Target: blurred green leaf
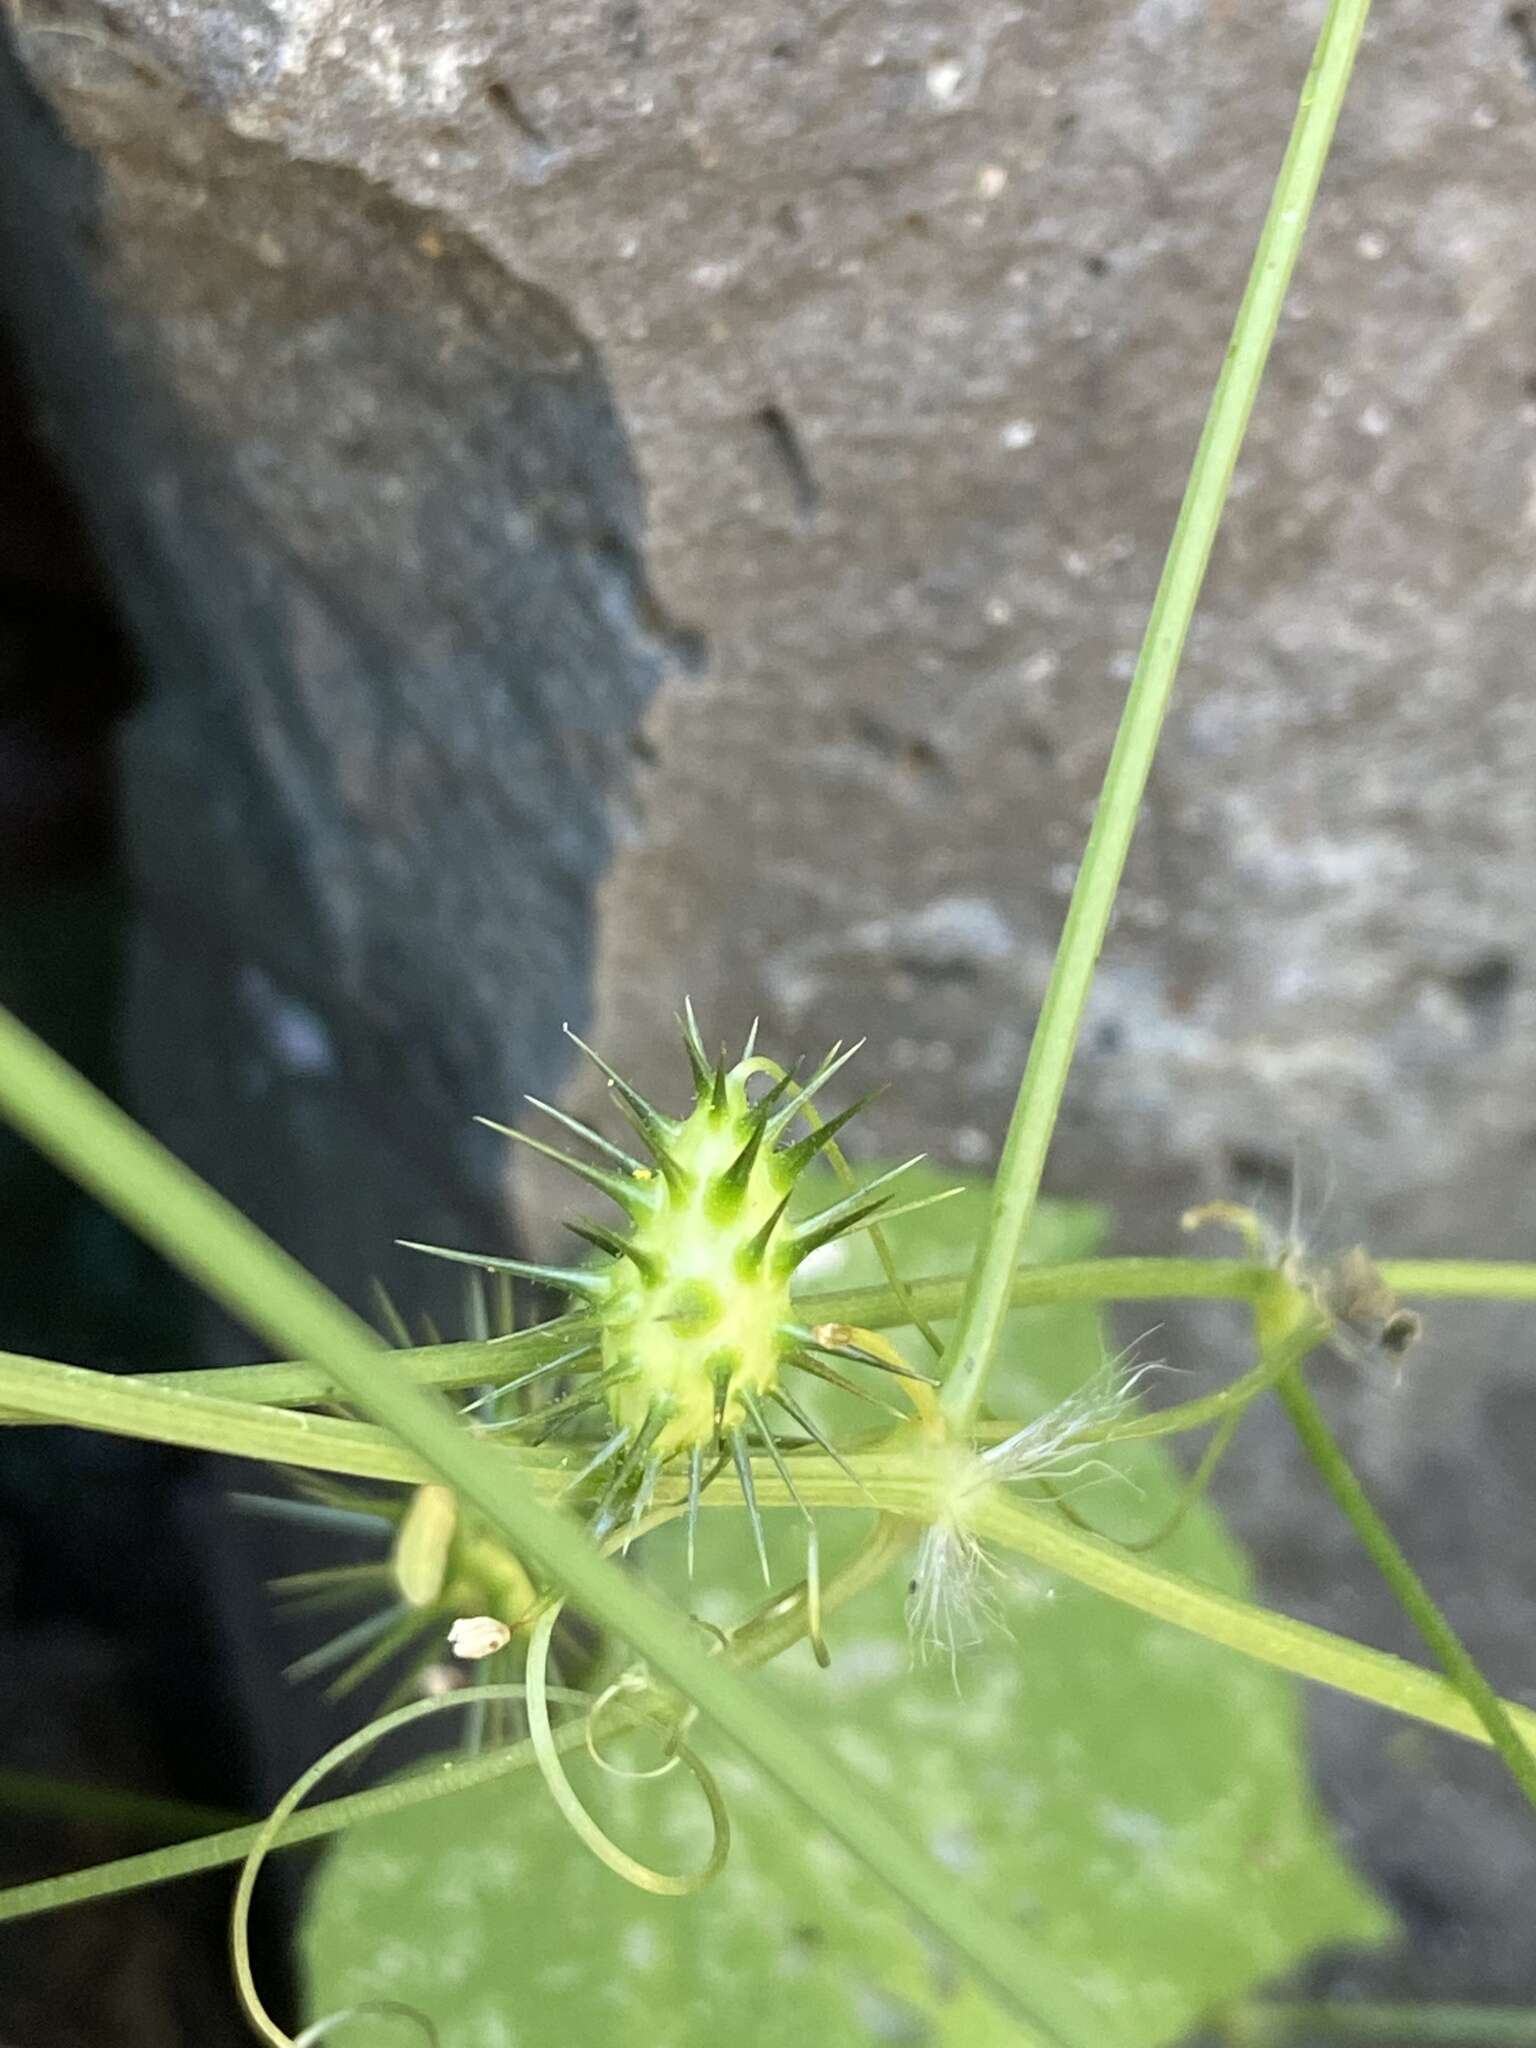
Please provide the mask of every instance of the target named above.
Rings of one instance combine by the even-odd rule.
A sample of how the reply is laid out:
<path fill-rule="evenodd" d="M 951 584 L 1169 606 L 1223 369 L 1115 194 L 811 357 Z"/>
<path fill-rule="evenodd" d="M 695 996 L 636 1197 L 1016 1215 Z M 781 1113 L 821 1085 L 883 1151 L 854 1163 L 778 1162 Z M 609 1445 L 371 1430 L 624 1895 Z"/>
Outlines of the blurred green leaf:
<path fill-rule="evenodd" d="M 831 1618 L 832 1670 L 820 1672 L 802 1645 L 762 1679 L 965 1881 L 1072 1965 L 1132 2042 L 1175 2042 L 1207 2013 L 1289 1969 L 1320 1945 L 1381 1939 L 1390 1923 L 1332 1847 L 1307 1785 L 1295 1688 L 1280 1675 L 1074 1587 L 1027 1579 L 1011 1569 L 998 1588 L 1009 1625 L 961 1664 L 958 1693 L 947 1665 L 912 1669 L 904 1618 L 905 1572 L 890 1577 Z M 303 1936 L 312 2014 L 383 1996 L 429 2012 L 446 2048 L 627 2040 L 648 2048 L 801 2048 L 820 2043 L 1000 2048 L 1015 2037 L 1007 2019 L 894 1913 L 877 1882 L 785 1810 L 742 1760 L 713 1757 L 731 1807 L 736 1842 L 724 1876 L 704 1894 L 678 1902 L 630 1890 L 576 1844 L 531 1773 L 469 1801 L 447 1800 L 352 1832 L 332 1852 L 315 1887 Z M 1100 1367 L 1097 1314 L 1072 1307 L 1015 1313 L 990 1391 L 1004 1413 L 1032 1416 Z M 687 1868 L 706 1848 L 701 1803 L 686 1782 L 628 1784 L 583 1764 L 572 1778 L 618 1839 L 665 1868 Z M 644 1569 L 709 1620 L 736 1621 L 761 1597 L 741 1516 L 707 1516 L 699 1580 L 689 1596 L 675 1529 L 645 1547 Z M 1178 1495 L 1178 1470 L 1157 1446 L 1117 1451 L 1118 1478 L 1087 1472 L 1074 1482 L 1078 1508 L 1129 1535 L 1157 1525 Z M 972 1183 L 962 1197 L 891 1227 L 903 1272 L 941 1271 L 963 1258 L 984 1213 L 985 1189 Z M 1170 1564 L 1235 1592 L 1247 1589 L 1246 1564 L 1211 1510 L 1199 1510 L 1160 1554 Z M 1084 1257 L 1102 1234 L 1102 1212 L 1085 1204 L 1042 1206 L 1029 1245 L 1037 1260 Z M 817 1284 L 859 1284 L 879 1277 L 872 1249 L 861 1239 L 821 1263 Z M 775 1570 L 786 1581 L 801 1569 L 798 1518 L 779 1513 L 769 1526 Z M 831 1563 L 863 1534 L 862 1517 L 822 1519 Z M 913 1195 L 944 1182 L 924 1170 L 911 1175 Z"/>

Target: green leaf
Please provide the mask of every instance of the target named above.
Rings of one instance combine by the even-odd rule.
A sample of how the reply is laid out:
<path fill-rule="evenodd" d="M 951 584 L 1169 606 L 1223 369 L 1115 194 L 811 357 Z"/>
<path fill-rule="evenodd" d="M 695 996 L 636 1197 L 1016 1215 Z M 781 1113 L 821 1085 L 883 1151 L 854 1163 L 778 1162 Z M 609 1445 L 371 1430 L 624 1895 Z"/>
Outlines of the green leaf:
<path fill-rule="evenodd" d="M 1007 1627 L 961 1664 L 958 1693 L 947 1666 L 910 1669 L 901 1571 L 830 1618 L 831 1670 L 821 1673 L 802 1646 L 764 1674 L 784 1705 L 887 1800 L 892 1816 L 1077 1974 L 1131 2043 L 1175 2042 L 1208 2012 L 1291 1968 L 1319 1945 L 1382 1939 L 1390 1924 L 1333 1848 L 1306 1784 L 1295 1689 L 1284 1677 L 1089 1593 L 1005 1570 Z M 703 1895 L 676 1901 L 629 1889 L 578 1846 L 533 1776 L 353 1830 L 330 1855 L 313 1893 L 303 1941 L 313 2015 L 369 1998 L 402 1999 L 430 2014 L 447 2048 L 626 2039 L 654 2048 L 806 2048 L 807 2043 L 1003 2048 L 1017 2038 L 1005 2015 L 956 1979 L 930 1944 L 893 1914 L 880 1884 L 803 1824 L 743 1762 L 712 1755 L 733 1814 L 734 1847 L 723 1877 Z M 1011 1414 L 1034 1414 L 1100 1365 L 1096 1313 L 1077 1305 L 1012 1315 L 990 1393 Z M 685 1869 L 706 1847 L 701 1803 L 686 1783 L 621 1784 L 584 1764 L 571 1772 L 584 1797 L 623 1843 L 667 1869 Z M 1151 1444 L 1119 1447 L 1120 1481 L 1075 1482 L 1077 1508 L 1130 1534 L 1154 1525 L 1178 1496 L 1178 1472 Z M 723 1624 L 751 1610 L 755 1565 L 743 1517 L 710 1516 L 693 1609 Z M 986 1189 L 972 1185 L 961 1198 L 890 1228 L 904 1274 L 952 1266 L 985 1211 Z M 1167 1547 L 1166 1560 L 1218 1586 L 1245 1589 L 1247 1567 L 1212 1512 L 1198 1510 Z M 1101 1213 L 1085 1206 L 1043 1205 L 1029 1247 L 1049 1260 L 1084 1256 L 1100 1235 Z M 863 1237 L 822 1261 L 817 1284 L 862 1284 L 878 1271 Z M 668 1529 L 643 1547 L 646 1572 L 686 1599 L 678 1532 Z M 795 1575 L 803 1536 L 793 1514 L 778 1514 L 769 1529 L 776 1574 Z M 822 1519 L 832 1561 L 862 1534 L 862 1517 Z"/>

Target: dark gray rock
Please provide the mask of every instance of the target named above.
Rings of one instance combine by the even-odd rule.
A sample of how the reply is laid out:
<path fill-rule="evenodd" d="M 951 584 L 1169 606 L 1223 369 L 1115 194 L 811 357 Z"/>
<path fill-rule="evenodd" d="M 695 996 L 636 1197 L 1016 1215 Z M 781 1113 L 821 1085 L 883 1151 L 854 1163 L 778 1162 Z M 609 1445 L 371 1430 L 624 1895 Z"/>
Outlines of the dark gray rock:
<path fill-rule="evenodd" d="M 144 910 L 132 1023 L 138 1096 L 163 1134 L 339 1286 L 388 1264 L 392 1237 L 501 1229 L 493 1148 L 468 1123 L 472 1108 L 505 1113 L 523 1087 L 553 1083 L 559 1019 L 585 1004 L 593 885 L 606 860 L 608 799 L 623 779 L 631 729 L 663 665 L 694 647 L 659 615 L 638 562 L 639 492 L 597 357 L 562 309 L 443 220 L 348 169 L 314 166 L 231 132 L 180 87 L 60 36 L 44 47 L 109 71 L 109 85 L 59 91 L 58 110 L 92 154 L 88 171 L 35 119 L 14 183 L 18 242 L 29 231 L 75 294 L 60 365 L 61 308 L 37 284 L 29 338 L 40 382 L 151 660 L 156 686 L 123 748 L 127 843 Z"/>
<path fill-rule="evenodd" d="M 1303 71 L 1316 9 L 1188 3 L 767 6 L 760 0 L 442 8 L 430 0 L 127 1 L 21 31 L 26 65 L 100 179 L 93 240 L 72 258 L 105 307 L 87 383 L 124 372 L 108 437 L 97 390 L 61 425 L 131 577 L 162 685 L 128 752 L 134 856 L 149 905 L 136 1024 L 143 1098 L 164 1130 L 332 1278 L 354 1283 L 395 1231 L 496 1227 L 498 1167 L 464 1125 L 557 1073 L 556 1022 L 593 979 L 600 1038 L 646 1084 L 676 1087 L 670 1013 L 686 987 L 716 1033 L 761 1014 L 775 1050 L 868 1032 L 867 1070 L 899 1081 L 871 1124 L 880 1144 L 985 1162 L 1000 1136 L 1183 477 Z M 1168 1245 L 1183 1201 L 1323 1151 L 1342 1189 L 1322 1234 L 1396 1250 L 1528 1251 L 1536 1138 L 1536 702 L 1528 686 L 1536 574 L 1536 274 L 1529 257 L 1536 109 L 1526 12 L 1402 1 L 1370 36 L 1170 720 L 1060 1134 L 1057 1182 L 1116 1198 L 1128 1242 Z M 1502 1681 L 1529 1691 L 1529 1324 L 1446 1312 L 1394 1404 L 1335 1381 L 1372 1485 Z M 1318 1705 L 1326 1781 L 1415 1924 L 1411 1989 L 1531 1993 L 1526 1827 L 1484 1760 L 1440 1742 L 1417 1778 L 1379 1716 Z M 1231 1496 L 1279 1599 L 1339 1625 L 1384 1633 L 1389 1614 L 1276 1428 L 1255 1432 Z M 1230 1357 L 1235 1330 L 1190 1319 L 1166 1340 L 1188 1362 Z M 36 204 L 35 244 L 70 239 L 53 179 Z M 588 911 L 617 821 L 594 947 Z"/>

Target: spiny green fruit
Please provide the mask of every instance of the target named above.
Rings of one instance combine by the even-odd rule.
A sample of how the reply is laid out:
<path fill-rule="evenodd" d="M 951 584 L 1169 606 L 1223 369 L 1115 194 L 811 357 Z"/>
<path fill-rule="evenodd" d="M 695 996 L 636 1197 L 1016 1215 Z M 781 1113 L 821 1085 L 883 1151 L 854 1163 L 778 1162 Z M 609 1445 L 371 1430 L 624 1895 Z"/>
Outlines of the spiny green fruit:
<path fill-rule="evenodd" d="M 888 1211 L 888 1186 L 913 1160 L 797 1221 L 788 1216 L 797 1181 L 864 1102 L 794 1137 L 813 1099 L 859 1048 L 835 1048 L 803 1084 L 755 1051 L 755 1029 L 739 1061 L 709 1061 L 690 1005 L 684 1007 L 683 1040 L 693 1075 L 695 1101 L 682 1119 L 657 1110 L 582 1042 L 650 1156 L 643 1162 L 548 1104 L 533 1103 L 593 1147 L 604 1163 L 570 1157 L 503 1125 L 492 1126 L 559 1161 L 612 1199 L 622 1214 L 620 1227 L 578 1219 L 568 1226 L 600 1254 L 592 1266 L 560 1269 L 459 1251 L 440 1255 L 541 1280 L 572 1295 L 597 1335 L 556 1363 L 578 1378 L 573 1389 L 524 1420 L 549 1432 L 568 1418 L 603 1419 L 605 1430 L 576 1481 L 607 1468 L 595 1526 L 604 1535 L 627 1508 L 638 1521 L 667 1462 L 688 1457 L 691 1501 L 696 1504 L 707 1453 L 730 1454 L 752 1507 L 750 1449 L 759 1442 L 784 1470 L 771 1410 L 782 1410 L 800 1435 L 832 1448 L 783 1381 L 789 1365 L 849 1386 L 828 1359 L 847 1356 L 886 1366 L 796 1321 L 789 1288 L 794 1272 L 811 1253 Z M 754 1100 L 748 1086 L 773 1077 Z"/>

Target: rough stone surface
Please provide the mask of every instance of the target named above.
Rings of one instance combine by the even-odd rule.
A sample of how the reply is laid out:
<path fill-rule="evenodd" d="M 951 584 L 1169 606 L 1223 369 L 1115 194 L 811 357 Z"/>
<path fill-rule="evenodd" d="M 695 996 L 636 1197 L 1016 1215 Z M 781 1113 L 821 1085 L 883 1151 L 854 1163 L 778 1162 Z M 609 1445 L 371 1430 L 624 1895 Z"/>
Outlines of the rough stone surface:
<path fill-rule="evenodd" d="M 872 1121 L 881 1144 L 985 1162 L 1000 1136 L 1173 511 L 1317 19 L 1313 4 L 658 0 L 501 7 L 484 0 L 129 0 L 22 28 L 23 61 L 101 179 L 89 269 L 135 383 L 134 450 L 112 485 L 156 571 L 140 613 L 165 681 L 127 759 L 137 865 L 157 916 L 140 956 L 144 1099 L 194 1158 L 219 1139 L 230 1184 L 333 1277 L 355 1278 L 371 1244 L 428 1219 L 484 1226 L 498 1164 L 455 1133 L 557 1069 L 552 1024 L 592 976 L 600 1037 L 643 1081 L 675 1086 L 670 1011 L 687 987 L 716 1032 L 761 1015 L 775 1049 L 867 1032 L 869 1072 L 899 1081 Z M 1370 36 L 1170 720 L 1060 1137 L 1059 1182 L 1117 1197 L 1128 1242 L 1167 1243 L 1183 1199 L 1324 1151 L 1343 1190 L 1321 1233 L 1402 1249 L 1527 1251 L 1536 1147 L 1536 703 L 1528 687 L 1536 582 L 1536 53 L 1527 10 L 1401 0 Z M 1528 1322 L 1448 1311 L 1401 1398 L 1345 1400 L 1372 1482 L 1499 1678 L 1528 1693 L 1528 1462 L 1536 1437 Z M 1423 1764 L 1364 1709 L 1318 1706 L 1324 1775 L 1416 1935 L 1395 1980 L 1416 1991 L 1530 1994 L 1529 1834 L 1485 1761 L 1436 1741 Z M 1274 1429 L 1255 1432 L 1232 1493 L 1278 1599 L 1383 1636 L 1388 1613 Z M 1232 1334 L 1191 1318 L 1166 1340 L 1184 1358 Z M 606 821 L 620 837 L 587 944 Z M 102 441 L 83 402 L 65 438 Z"/>
<path fill-rule="evenodd" d="M 315 165 L 233 131 L 190 94 L 93 43 L 58 35 L 33 40 L 93 72 L 90 88 L 60 88 L 57 109 L 95 161 L 71 163 L 37 124 L 13 190 L 20 242 L 30 200 L 103 299 L 105 314 L 36 312 L 41 383 L 154 662 L 157 685 L 124 748 L 126 832 L 143 908 L 132 1031 L 139 1090 L 166 1135 L 340 1285 L 384 1264 L 392 1237 L 496 1227 L 499 1153 L 469 1122 L 470 1105 L 504 1113 L 523 1087 L 555 1081 L 558 1019 L 583 1003 L 590 948 L 590 898 L 606 847 L 605 794 L 627 761 L 627 736 L 664 660 L 692 652 L 650 598 L 635 550 L 638 488 L 596 355 L 551 296 L 507 272 L 468 235 L 352 168 Z M 46 344 L 64 326 L 79 356 L 60 370 Z"/>

